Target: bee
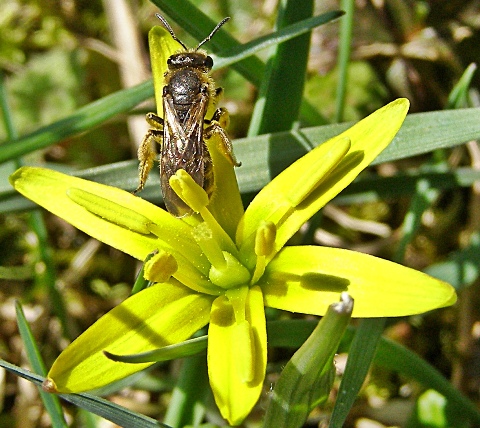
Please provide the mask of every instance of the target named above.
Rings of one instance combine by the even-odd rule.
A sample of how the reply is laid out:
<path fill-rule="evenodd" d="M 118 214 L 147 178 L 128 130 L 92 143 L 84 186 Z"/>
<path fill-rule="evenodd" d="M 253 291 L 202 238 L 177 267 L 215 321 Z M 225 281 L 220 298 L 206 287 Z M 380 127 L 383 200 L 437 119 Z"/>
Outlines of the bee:
<path fill-rule="evenodd" d="M 213 66 L 213 60 L 205 51 L 200 49 L 230 18 L 225 18 L 217 24 L 210 34 L 193 49 L 189 49 L 179 40 L 166 20 L 161 15 L 156 14 L 173 39 L 179 43 L 184 49 L 170 56 L 167 61 L 168 68 L 164 75 L 164 85 L 162 95 L 163 119 L 154 113 L 148 113 L 145 118 L 150 127 L 141 143 L 138 150 L 139 166 L 139 185 L 134 193 L 141 191 L 144 187 L 148 174 L 153 166 L 156 155 L 153 142 L 160 144 L 160 176 L 162 193 L 166 208 L 173 216 L 182 217 L 193 212 L 170 186 L 169 179 L 180 169 L 185 170 L 207 193 L 210 199 L 214 190 L 214 177 L 212 161 L 206 142 L 215 134 L 219 136 L 221 141 L 221 150 L 234 166 L 241 166 L 234 157 L 232 145 L 223 127 L 228 123 L 228 111 L 218 107 L 211 118 L 206 118 L 208 107 L 215 104 L 222 91 L 222 88 L 216 88 L 210 72 Z"/>

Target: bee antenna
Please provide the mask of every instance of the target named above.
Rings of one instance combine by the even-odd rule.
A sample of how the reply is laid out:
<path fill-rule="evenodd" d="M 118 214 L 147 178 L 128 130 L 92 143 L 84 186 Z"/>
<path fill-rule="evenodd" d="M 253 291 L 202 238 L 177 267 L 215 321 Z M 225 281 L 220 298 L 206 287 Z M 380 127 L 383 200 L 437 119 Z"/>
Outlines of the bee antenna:
<path fill-rule="evenodd" d="M 189 50 L 188 49 L 185 45 L 175 34 L 173 30 L 169 24 L 163 16 L 158 13 L 155 13 L 156 17 L 161 21 L 163 25 L 167 30 L 175 41 L 177 41 L 185 50 Z M 219 27 L 218 24 L 217 27 Z M 216 30 L 215 28 L 214 32 Z"/>
<path fill-rule="evenodd" d="M 196 50 L 197 50 L 204 44 L 209 41 L 212 37 L 230 18 L 231 17 L 226 17 L 221 21 L 220 21 L 208 36 L 202 41 L 201 41 L 195 49 Z"/>

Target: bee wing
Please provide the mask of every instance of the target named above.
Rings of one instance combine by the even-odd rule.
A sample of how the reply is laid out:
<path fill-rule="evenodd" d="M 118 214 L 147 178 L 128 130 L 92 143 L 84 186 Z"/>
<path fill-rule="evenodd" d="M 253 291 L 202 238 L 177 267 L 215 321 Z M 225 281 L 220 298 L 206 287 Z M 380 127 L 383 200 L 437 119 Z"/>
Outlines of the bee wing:
<path fill-rule="evenodd" d="M 170 186 L 169 181 L 170 177 L 175 174 L 177 170 L 183 169 L 190 174 L 196 183 L 203 187 L 204 175 L 204 157 L 203 126 L 207 100 L 205 96 L 200 97 L 198 101 L 194 102 L 188 112 L 184 123 L 182 124 L 175 110 L 171 96 L 167 95 L 163 96 L 164 119 L 164 133 L 161 154 L 160 171 L 162 193 L 167 210 L 178 218 L 191 213 L 191 209 L 180 199 Z"/>

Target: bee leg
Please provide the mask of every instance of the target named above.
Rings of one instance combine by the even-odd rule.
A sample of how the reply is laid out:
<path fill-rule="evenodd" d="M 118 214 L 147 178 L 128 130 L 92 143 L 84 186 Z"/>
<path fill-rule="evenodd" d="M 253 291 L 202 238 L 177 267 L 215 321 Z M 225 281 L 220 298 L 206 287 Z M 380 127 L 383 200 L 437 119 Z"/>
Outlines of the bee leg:
<path fill-rule="evenodd" d="M 225 130 L 229 123 L 229 118 L 228 111 L 224 108 L 218 108 L 213 115 L 211 120 L 205 121 L 209 126 L 205 130 L 205 137 L 208 139 L 215 134 L 219 136 L 222 142 L 222 146 L 221 148 L 223 153 L 231 163 L 232 165 L 238 167 L 242 164 L 238 162 L 233 152 L 233 147 L 231 142 Z"/>
<path fill-rule="evenodd" d="M 164 122 L 163 119 L 154 113 L 147 113 L 146 116 L 146 120 L 150 127 L 157 130 L 163 131 Z"/>
<path fill-rule="evenodd" d="M 144 188 L 148 175 L 154 164 L 155 159 L 157 155 L 154 147 L 154 143 L 162 144 L 163 134 L 163 119 L 153 113 L 148 113 L 146 116 L 146 121 L 151 127 L 147 132 L 138 149 L 137 154 L 140 163 L 139 166 L 139 184 L 137 188 L 132 194 L 136 194 Z"/>

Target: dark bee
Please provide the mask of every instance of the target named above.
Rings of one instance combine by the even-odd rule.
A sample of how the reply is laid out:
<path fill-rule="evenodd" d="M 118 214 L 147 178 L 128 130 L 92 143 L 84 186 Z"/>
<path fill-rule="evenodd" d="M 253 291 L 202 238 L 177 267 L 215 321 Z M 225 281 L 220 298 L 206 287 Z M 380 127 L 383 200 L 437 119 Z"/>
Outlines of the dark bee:
<path fill-rule="evenodd" d="M 191 214 L 191 209 L 178 197 L 169 184 L 170 177 L 180 169 L 185 170 L 207 193 L 211 198 L 214 188 L 214 177 L 211 157 L 205 142 L 216 133 L 222 142 L 221 150 L 234 166 L 239 166 L 233 154 L 231 142 L 222 126 L 228 122 L 228 113 L 224 108 L 217 109 L 210 119 L 205 118 L 210 103 L 215 103 L 222 90 L 216 87 L 210 75 L 213 64 L 212 58 L 199 48 L 208 41 L 229 18 L 223 19 L 203 41 L 195 49 L 189 49 L 177 38 L 169 24 L 161 15 L 156 14 L 171 35 L 184 49 L 170 56 L 167 61 L 168 69 L 163 76 L 165 84 L 162 95 L 163 119 L 153 113 L 147 113 L 146 119 L 150 127 L 138 150 L 139 165 L 139 185 L 135 193 L 143 189 L 149 172 L 153 166 L 156 155 L 153 145 L 154 142 L 161 144 L 160 165 L 160 174 L 162 194 L 167 210 L 176 217 L 180 217 Z"/>

